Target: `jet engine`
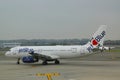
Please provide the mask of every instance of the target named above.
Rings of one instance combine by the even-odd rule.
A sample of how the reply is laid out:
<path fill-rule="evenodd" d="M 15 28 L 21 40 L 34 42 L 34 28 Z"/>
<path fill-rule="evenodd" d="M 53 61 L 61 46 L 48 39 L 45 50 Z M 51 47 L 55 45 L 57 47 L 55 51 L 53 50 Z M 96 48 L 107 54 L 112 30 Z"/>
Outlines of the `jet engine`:
<path fill-rule="evenodd" d="M 26 56 L 22 58 L 22 61 L 25 63 L 31 63 L 38 62 L 38 59 L 37 59 L 32 56 Z"/>

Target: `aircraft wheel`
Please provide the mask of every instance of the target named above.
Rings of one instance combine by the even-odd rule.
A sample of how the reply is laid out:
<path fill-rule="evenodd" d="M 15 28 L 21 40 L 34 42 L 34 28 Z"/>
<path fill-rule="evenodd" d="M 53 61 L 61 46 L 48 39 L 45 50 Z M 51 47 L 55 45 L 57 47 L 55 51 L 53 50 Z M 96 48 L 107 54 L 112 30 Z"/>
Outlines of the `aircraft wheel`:
<path fill-rule="evenodd" d="M 55 60 L 55 64 L 60 64 L 60 61 L 59 60 Z"/>
<path fill-rule="evenodd" d="M 20 64 L 20 62 L 17 62 L 17 64 Z"/>
<path fill-rule="evenodd" d="M 18 58 L 17 64 L 20 64 L 20 58 Z"/>
<path fill-rule="evenodd" d="M 43 65 L 47 65 L 48 64 L 47 61 L 45 61 L 41 64 Z"/>

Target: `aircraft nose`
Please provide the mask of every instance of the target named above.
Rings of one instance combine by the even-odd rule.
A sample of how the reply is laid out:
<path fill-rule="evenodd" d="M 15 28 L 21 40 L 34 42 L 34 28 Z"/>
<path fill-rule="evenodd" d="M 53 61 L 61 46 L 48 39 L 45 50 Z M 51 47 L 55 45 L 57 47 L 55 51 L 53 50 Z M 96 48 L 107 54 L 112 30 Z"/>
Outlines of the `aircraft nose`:
<path fill-rule="evenodd" d="M 7 51 L 5 54 L 5 56 L 9 56 L 10 55 L 10 51 Z"/>

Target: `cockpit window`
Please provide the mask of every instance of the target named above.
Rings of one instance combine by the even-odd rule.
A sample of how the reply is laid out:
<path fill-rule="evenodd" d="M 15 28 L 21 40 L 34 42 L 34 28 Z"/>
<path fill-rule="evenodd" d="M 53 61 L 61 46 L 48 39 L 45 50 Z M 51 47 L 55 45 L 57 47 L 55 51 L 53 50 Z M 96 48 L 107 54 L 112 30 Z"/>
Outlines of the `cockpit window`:
<path fill-rule="evenodd" d="M 15 48 L 11 48 L 10 51 L 13 52 L 17 49 Z"/>

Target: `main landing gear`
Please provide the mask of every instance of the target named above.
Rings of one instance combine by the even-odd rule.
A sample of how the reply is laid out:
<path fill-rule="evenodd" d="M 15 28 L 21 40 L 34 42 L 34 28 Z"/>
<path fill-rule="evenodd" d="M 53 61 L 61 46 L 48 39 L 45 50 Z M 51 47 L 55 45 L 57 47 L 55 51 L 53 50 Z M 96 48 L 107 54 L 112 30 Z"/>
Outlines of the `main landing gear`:
<path fill-rule="evenodd" d="M 42 62 L 42 65 L 47 65 L 48 64 L 46 60 Z"/>
<path fill-rule="evenodd" d="M 59 60 L 55 60 L 55 64 L 60 64 L 60 61 Z"/>
<path fill-rule="evenodd" d="M 60 64 L 60 61 L 56 59 L 57 60 L 47 60 L 43 61 L 42 65 L 47 65 L 48 63 L 48 61 L 56 61 L 53 63 L 58 64 Z"/>

